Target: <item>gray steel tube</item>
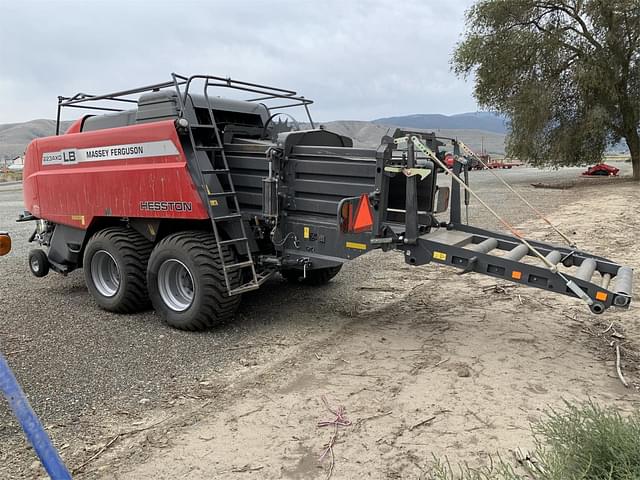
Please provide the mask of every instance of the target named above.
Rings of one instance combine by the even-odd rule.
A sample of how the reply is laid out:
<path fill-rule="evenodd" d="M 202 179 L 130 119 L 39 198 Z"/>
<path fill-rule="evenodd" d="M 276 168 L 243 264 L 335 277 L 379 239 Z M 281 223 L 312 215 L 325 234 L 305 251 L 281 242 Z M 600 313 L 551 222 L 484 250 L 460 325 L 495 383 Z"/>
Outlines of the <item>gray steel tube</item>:
<path fill-rule="evenodd" d="M 528 245 L 520 244 L 511 250 L 506 254 L 502 257 L 510 260 L 518 261 L 528 254 L 529 250 Z"/>
<path fill-rule="evenodd" d="M 632 292 L 633 270 L 629 267 L 620 267 L 615 278 L 615 292 L 623 295 L 630 296 Z M 618 302 L 614 302 L 618 305 L 622 306 Z"/>
<path fill-rule="evenodd" d="M 580 265 L 578 269 L 575 274 L 575 277 L 581 280 L 590 282 L 593 274 L 595 272 L 597 265 L 595 260 L 591 259 L 585 259 Z"/>
<path fill-rule="evenodd" d="M 485 253 L 485 254 L 498 247 L 498 240 L 494 238 L 488 238 L 483 241 L 477 244 L 473 244 L 466 248 L 476 252 Z"/>
<path fill-rule="evenodd" d="M 404 242 L 410 244 L 416 244 L 418 235 L 418 203 L 417 176 L 413 175 L 405 178 L 406 184 L 405 215 L 405 237 Z M 407 144 L 407 168 L 414 168 L 416 165 L 416 159 L 415 144 L 410 140 Z"/>
<path fill-rule="evenodd" d="M 562 258 L 562 256 L 561 252 L 554 250 L 553 251 L 546 255 L 546 258 L 551 264 L 556 265 L 559 263 Z"/>

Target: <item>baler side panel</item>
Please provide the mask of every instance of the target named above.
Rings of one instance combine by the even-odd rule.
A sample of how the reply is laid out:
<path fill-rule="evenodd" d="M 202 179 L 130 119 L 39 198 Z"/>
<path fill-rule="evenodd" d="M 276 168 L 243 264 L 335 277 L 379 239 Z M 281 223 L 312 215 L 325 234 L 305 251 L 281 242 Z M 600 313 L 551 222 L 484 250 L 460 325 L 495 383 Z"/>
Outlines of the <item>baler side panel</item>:
<path fill-rule="evenodd" d="M 291 235 L 285 243 L 283 255 L 286 261 L 298 258 L 309 258 L 313 263 L 313 268 L 318 268 L 352 259 L 370 251 L 371 228 L 359 233 L 345 233 L 338 229 L 338 212 L 342 201 L 347 198 L 359 197 L 363 194 L 369 194 L 375 190 L 376 167 L 375 150 L 327 146 L 295 146 L 287 159 L 283 174 L 287 188 L 283 207 L 286 213 L 283 223 L 283 231 Z"/>
<path fill-rule="evenodd" d="M 44 138 L 35 141 L 28 162 L 37 165 L 36 172 L 30 173 L 29 182 L 37 181 L 37 208 L 33 208 L 33 203 L 25 194 L 25 202 L 35 215 L 53 222 L 86 229 L 95 217 L 111 216 L 116 217 L 190 219 L 207 219 L 208 214 L 188 169 L 185 155 L 172 121 L 160 122 Z M 43 155 L 69 150 L 96 149 L 103 147 L 106 155 L 123 145 L 141 145 L 142 151 L 155 145 L 172 145 L 170 153 L 147 154 L 143 153 L 138 158 L 135 152 L 126 159 L 87 159 L 73 163 L 42 163 Z"/>

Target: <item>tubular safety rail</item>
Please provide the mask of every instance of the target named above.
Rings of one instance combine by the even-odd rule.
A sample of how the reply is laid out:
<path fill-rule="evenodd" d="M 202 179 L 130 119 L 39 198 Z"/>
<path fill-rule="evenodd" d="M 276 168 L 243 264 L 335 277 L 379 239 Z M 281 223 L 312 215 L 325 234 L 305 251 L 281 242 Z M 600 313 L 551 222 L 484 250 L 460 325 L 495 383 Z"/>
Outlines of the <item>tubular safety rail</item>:
<path fill-rule="evenodd" d="M 105 106 L 100 102 L 116 102 L 132 104 L 137 104 L 137 99 L 126 98 L 135 95 L 167 89 L 174 89 L 180 92 L 180 87 L 184 87 L 183 92 L 183 105 L 189 93 L 191 85 L 195 80 L 201 80 L 207 82 L 207 88 L 216 87 L 252 93 L 251 97 L 243 100 L 250 102 L 268 102 L 278 100 L 288 100 L 286 102 L 270 106 L 265 104 L 269 111 L 303 106 L 312 129 L 315 126 L 308 107 L 315 102 L 300 95 L 296 91 L 221 77 L 206 75 L 196 75 L 188 76 L 172 73 L 172 80 L 121 91 L 97 95 L 89 94 L 80 92 L 70 97 L 58 96 L 58 102 L 56 122 L 56 135 L 60 135 L 60 121 L 62 108 L 77 108 L 96 111 L 111 112 L 121 112 L 126 109 L 116 107 L 117 103 L 110 106 Z"/>

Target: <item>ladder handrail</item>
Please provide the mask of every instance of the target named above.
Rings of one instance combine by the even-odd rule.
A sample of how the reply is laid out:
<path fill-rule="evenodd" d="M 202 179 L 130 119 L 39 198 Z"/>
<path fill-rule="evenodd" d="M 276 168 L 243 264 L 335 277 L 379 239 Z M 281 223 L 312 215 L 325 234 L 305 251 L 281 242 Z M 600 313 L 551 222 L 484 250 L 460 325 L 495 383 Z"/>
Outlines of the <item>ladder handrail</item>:
<path fill-rule="evenodd" d="M 223 274 L 228 291 L 231 295 L 232 290 L 224 260 L 222 249 L 221 240 L 211 206 L 208 200 L 208 208 L 211 215 L 213 228 L 220 259 L 223 267 Z M 223 141 L 214 116 L 208 92 L 209 80 L 207 77 L 204 87 L 204 95 L 207 103 L 208 111 L 218 146 L 224 147 Z M 250 262 L 250 268 L 252 275 L 252 280 L 257 286 L 258 282 L 254 261 L 252 257 L 247 235 L 243 219 L 240 216 L 239 221 L 241 232 L 241 238 L 245 238 L 242 242 L 246 249 L 248 259 Z M 224 149 L 223 147 L 220 152 L 224 167 L 227 171 L 228 182 L 230 191 L 235 192 L 231 195 L 236 212 L 240 213 L 240 207 Z M 216 168 L 215 162 L 212 162 L 212 167 Z M 229 198 L 227 198 L 227 208 L 229 203 Z"/>
<path fill-rule="evenodd" d="M 230 296 L 251 290 L 257 289 L 267 276 L 257 272 L 239 202 L 224 148 L 223 137 L 216 121 L 209 95 L 210 79 L 206 76 L 194 76 L 180 83 L 182 77 L 173 73 L 179 103 L 181 119 L 185 115 L 191 80 L 200 77 L 204 79 L 203 91 L 209 117 L 210 125 L 214 135 L 213 141 L 216 145 L 198 145 L 194 133 L 194 129 L 189 121 L 187 129 L 194 157 L 194 170 L 197 170 L 196 179 L 199 184 L 210 219 L 227 291 Z M 247 261 L 229 264 L 225 262 L 223 247 L 232 242 L 243 245 L 246 251 Z M 223 238 L 218 225 L 218 220 L 223 221 L 237 220 L 240 227 L 240 235 L 232 238 Z M 234 288 L 231 284 L 229 272 L 237 270 L 241 272 L 245 269 L 251 269 L 251 279 Z M 206 178 L 207 174 L 219 176 L 218 170 L 227 176 L 227 183 L 219 181 L 222 192 L 210 192 Z M 212 197 L 221 196 L 226 196 L 227 214 L 217 216 L 213 209 Z M 211 153 L 207 155 L 209 167 L 201 168 L 197 156 L 198 152 L 207 150 Z M 222 165 L 216 165 L 216 155 L 219 155 Z M 183 92 L 180 88 L 181 83 L 186 86 Z M 217 173 L 204 173 L 209 171 Z"/>

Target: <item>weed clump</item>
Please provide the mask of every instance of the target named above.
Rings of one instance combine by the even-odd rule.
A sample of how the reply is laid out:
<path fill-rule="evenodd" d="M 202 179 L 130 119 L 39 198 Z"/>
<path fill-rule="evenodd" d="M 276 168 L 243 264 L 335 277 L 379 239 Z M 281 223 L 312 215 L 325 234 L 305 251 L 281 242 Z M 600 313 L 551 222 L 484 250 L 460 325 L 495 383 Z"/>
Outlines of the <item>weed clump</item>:
<path fill-rule="evenodd" d="M 474 468 L 467 465 L 451 466 L 448 460 L 435 460 L 426 478 L 432 480 L 523 480 L 527 479 L 544 480 L 640 480 L 640 410 L 628 416 L 622 416 L 618 410 L 604 408 L 591 401 L 579 404 L 565 403 L 565 408 L 561 410 L 547 410 L 545 418 L 532 426 L 536 447 L 532 456 L 535 460 L 528 468 L 528 473 L 517 473 L 512 464 L 498 457 L 497 461 L 491 460 L 490 465 L 478 468 Z"/>

